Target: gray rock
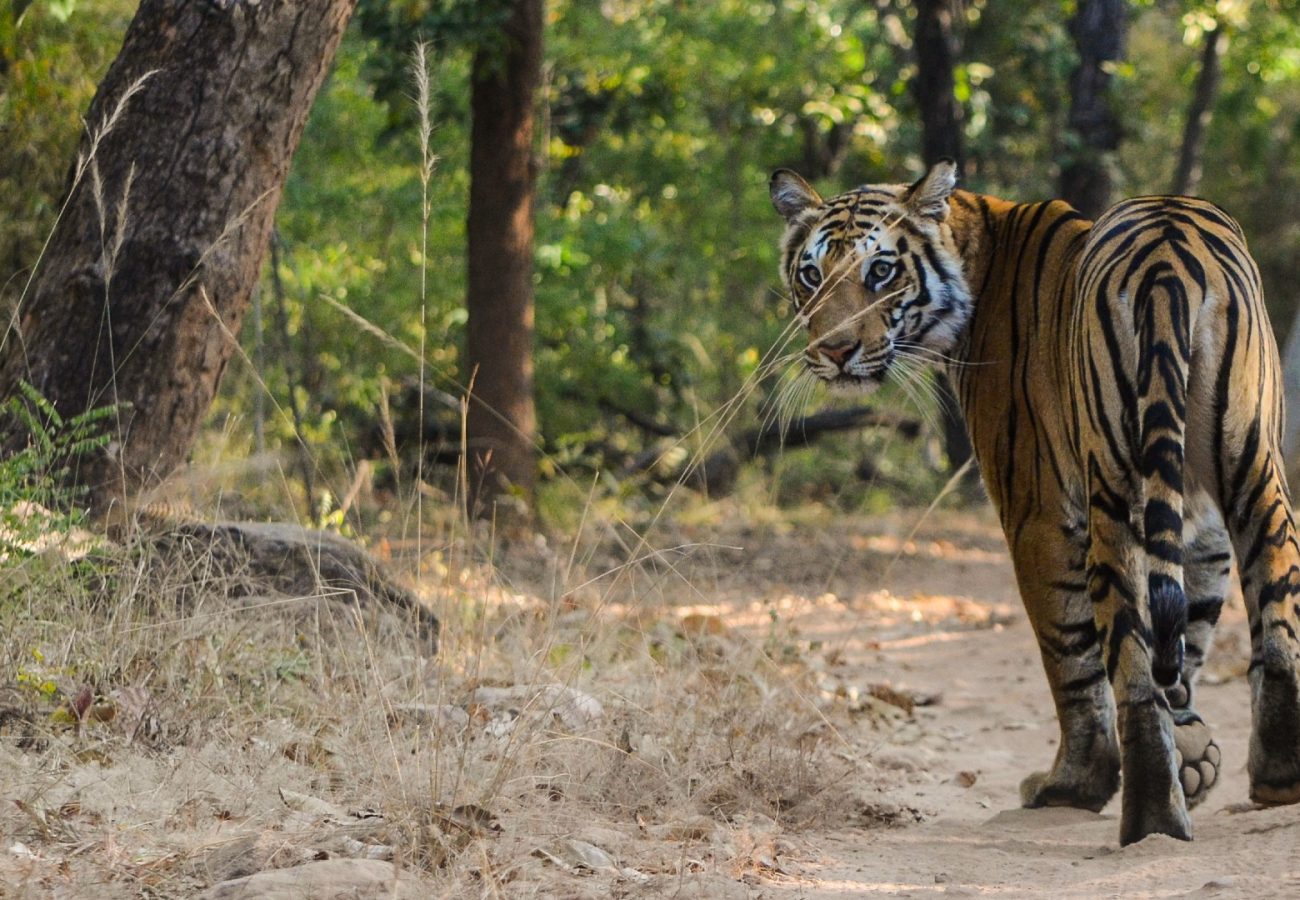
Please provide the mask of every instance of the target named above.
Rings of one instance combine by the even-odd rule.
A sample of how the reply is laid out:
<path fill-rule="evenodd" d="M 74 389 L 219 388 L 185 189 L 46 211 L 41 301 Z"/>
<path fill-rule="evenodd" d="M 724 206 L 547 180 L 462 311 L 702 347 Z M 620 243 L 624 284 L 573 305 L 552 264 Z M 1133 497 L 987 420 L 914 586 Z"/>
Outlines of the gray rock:
<path fill-rule="evenodd" d="M 415 899 L 426 895 L 416 880 L 401 873 L 391 862 L 367 859 L 336 859 L 287 868 L 271 870 L 219 883 L 200 895 L 201 900 L 362 900 Z"/>
<path fill-rule="evenodd" d="M 411 592 L 399 585 L 381 564 L 359 546 L 335 534 L 290 524 L 227 521 L 211 523 L 183 521 L 170 523 L 153 537 L 162 552 L 187 557 L 200 556 L 241 586 L 242 593 L 257 593 L 269 590 L 290 596 L 308 596 L 324 593 L 342 594 L 345 599 L 363 606 L 378 604 L 393 607 L 414 617 L 422 635 L 436 649 L 440 623 Z"/>

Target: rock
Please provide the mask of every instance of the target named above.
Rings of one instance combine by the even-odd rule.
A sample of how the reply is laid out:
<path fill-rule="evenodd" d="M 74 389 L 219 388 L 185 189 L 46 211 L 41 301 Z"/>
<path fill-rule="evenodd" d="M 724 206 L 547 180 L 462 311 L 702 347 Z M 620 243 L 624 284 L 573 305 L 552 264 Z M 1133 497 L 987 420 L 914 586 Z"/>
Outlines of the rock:
<path fill-rule="evenodd" d="M 421 635 L 430 642 L 436 653 L 439 622 L 412 593 L 399 585 L 376 560 L 357 545 L 335 534 L 285 523 L 171 521 L 153 537 L 161 552 L 190 559 L 202 555 L 203 561 L 216 566 L 218 573 L 241 583 L 247 594 L 269 589 L 289 596 L 336 594 L 361 606 L 384 604 L 416 617 Z"/>
<path fill-rule="evenodd" d="M 338 859 L 267 871 L 219 883 L 200 895 L 201 900 L 346 900 L 388 900 L 414 899 L 428 895 L 412 877 L 402 875 L 391 862 L 369 859 Z"/>

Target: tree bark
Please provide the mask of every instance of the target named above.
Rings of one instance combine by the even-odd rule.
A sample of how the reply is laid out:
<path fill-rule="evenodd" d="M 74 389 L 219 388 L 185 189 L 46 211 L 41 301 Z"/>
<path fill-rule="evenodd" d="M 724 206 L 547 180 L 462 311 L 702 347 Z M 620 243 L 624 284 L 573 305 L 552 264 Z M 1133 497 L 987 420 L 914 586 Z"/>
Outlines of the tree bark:
<path fill-rule="evenodd" d="M 962 129 L 962 109 L 954 94 L 954 68 L 960 53 L 960 40 L 953 27 L 953 0 L 918 0 L 915 38 L 916 72 L 912 84 L 922 123 L 922 157 L 927 169 L 939 160 L 946 158 L 955 161 L 961 173 L 964 165 L 964 149 Z M 970 458 L 973 451 L 959 405 L 946 376 L 938 372 L 936 379 L 940 401 L 944 445 L 950 471 L 958 471 Z M 977 475 L 971 473 L 965 480 L 971 487 L 977 483 Z"/>
<path fill-rule="evenodd" d="M 1110 205 L 1113 186 L 1108 160 L 1121 143 L 1121 125 L 1110 101 L 1111 74 L 1107 69 L 1124 58 L 1127 26 L 1125 0 L 1079 0 L 1077 11 L 1068 26 L 1079 54 L 1079 62 L 1070 80 L 1071 103 L 1068 119 L 1069 141 L 1060 178 L 1060 196 L 1089 218 L 1096 218 Z"/>
<path fill-rule="evenodd" d="M 21 379 L 33 384 L 65 418 L 105 405 L 118 406 L 113 439 L 104 450 L 84 456 L 71 477 L 90 489 L 91 506 L 99 510 L 166 476 L 184 459 L 206 414 L 230 355 L 268 244 L 275 209 L 313 99 L 327 72 L 356 0 L 144 0 L 86 116 L 87 126 L 69 196 L 32 286 L 0 351 L 0 396 L 10 396 Z M 3 440 L 10 449 L 28 439 L 9 422 Z"/>
<path fill-rule="evenodd" d="M 1198 188 L 1202 173 L 1202 156 L 1206 131 L 1210 123 L 1221 80 L 1221 63 L 1228 41 L 1226 29 L 1220 22 L 1215 29 L 1204 34 L 1200 65 L 1186 119 L 1178 161 L 1170 193 L 1181 195 L 1194 194 Z"/>
<path fill-rule="evenodd" d="M 535 417 L 533 387 L 534 304 L 533 277 L 533 210 L 536 174 L 533 154 L 534 100 L 540 83 L 543 17 L 542 0 L 517 0 L 505 28 L 505 49 L 481 48 L 473 59 L 471 97 L 470 203 L 468 221 L 467 365 L 473 388 L 466 419 L 470 458 L 469 504 L 474 513 L 491 515 L 498 499 L 511 492 L 530 505 L 535 484 Z"/>

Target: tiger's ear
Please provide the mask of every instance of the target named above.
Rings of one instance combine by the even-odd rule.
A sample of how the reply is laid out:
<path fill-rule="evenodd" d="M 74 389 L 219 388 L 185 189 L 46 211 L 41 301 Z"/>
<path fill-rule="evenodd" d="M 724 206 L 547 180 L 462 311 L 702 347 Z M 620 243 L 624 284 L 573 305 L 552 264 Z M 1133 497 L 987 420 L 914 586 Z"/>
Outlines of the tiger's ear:
<path fill-rule="evenodd" d="M 908 189 L 906 196 L 906 202 L 910 210 L 917 215 L 937 221 L 945 220 L 949 212 L 948 201 L 957 183 L 957 167 L 953 160 L 945 158 L 936 162 L 925 175 Z"/>
<path fill-rule="evenodd" d="M 769 184 L 771 200 L 777 212 L 789 222 L 806 210 L 822 203 L 822 198 L 812 186 L 798 174 L 788 169 L 779 169 L 772 174 Z"/>

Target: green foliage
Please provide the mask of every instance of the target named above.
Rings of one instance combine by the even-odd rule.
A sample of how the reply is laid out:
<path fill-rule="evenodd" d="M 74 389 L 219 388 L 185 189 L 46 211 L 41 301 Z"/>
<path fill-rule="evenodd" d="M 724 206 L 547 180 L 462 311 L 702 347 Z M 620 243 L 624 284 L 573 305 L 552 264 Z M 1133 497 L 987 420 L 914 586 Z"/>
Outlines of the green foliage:
<path fill-rule="evenodd" d="M 437 55 L 468 55 L 481 50 L 492 55 L 502 50 L 503 28 L 511 13 L 512 0 L 359 0 L 355 15 L 356 30 L 371 42 L 365 65 L 366 78 L 374 87 L 375 98 L 387 106 L 391 130 L 410 129 L 415 120 L 411 72 L 411 54 L 416 43 L 427 43 Z M 435 84 L 435 120 L 444 122 L 453 117 L 463 122 L 467 108 L 462 98 L 455 98 L 440 82 Z"/>
<path fill-rule="evenodd" d="M 547 5 L 545 77 L 537 128 L 536 383 L 546 470 L 619 472 L 661 440 L 655 429 L 686 434 L 703 421 L 694 449 L 728 400 L 742 397 L 730 429 L 753 427 L 777 380 L 755 368 L 790 323 L 775 271 L 778 222 L 767 199 L 766 176 L 776 166 L 796 167 L 828 192 L 871 180 L 902 180 L 919 174 L 919 121 L 912 97 L 914 5 L 853 0 L 600 0 L 551 0 Z M 381 423 L 392 420 L 399 443 L 413 444 L 418 347 L 425 347 L 426 417 L 453 447 L 460 431 L 457 401 L 471 375 L 463 369 L 469 77 L 473 56 L 500 41 L 508 0 L 362 0 L 332 75 L 313 111 L 276 219 L 279 247 L 261 287 L 261 334 L 246 323 L 243 340 L 257 371 L 233 365 L 217 412 L 246 417 L 263 393 L 271 449 L 305 440 L 329 480 L 357 458 L 386 459 Z M 1244 221 L 1281 329 L 1292 318 L 1300 199 L 1300 31 L 1294 0 L 1186 0 L 1134 3 L 1128 62 L 1116 72 L 1126 136 L 1114 168 L 1120 194 L 1167 190 L 1206 28 L 1231 29 L 1223 86 L 1208 135 L 1201 191 Z M 51 221 L 95 77 L 113 53 L 132 3 L 107 0 L 98 4 L 32 3 L 25 14 L 0 10 L 0 257 L 9 272 L 29 263 Z M 1066 26 L 1073 4 L 973 1 L 957 24 L 964 47 L 956 77 L 972 188 L 1023 200 L 1052 196 L 1065 146 L 1068 78 L 1076 61 Z M 871 453 L 896 494 L 931 492 L 934 473 L 889 465 L 897 446 L 850 450 L 838 440 L 776 464 L 779 503 L 819 496 L 815 481 L 853 479 L 843 456 Z M 410 67 L 414 41 L 431 41 L 433 152 L 441 156 L 430 184 L 429 243 L 422 254 L 420 160 Z M 859 486 L 832 494 L 839 505 L 875 506 L 882 490 Z M 544 492 L 558 507 L 587 495 L 571 484 Z M 342 498 L 348 484 L 317 485 Z"/>
<path fill-rule="evenodd" d="M 23 553 L 22 546 L 49 529 L 66 530 L 81 520 L 82 514 L 77 505 L 85 491 L 72 484 L 71 474 L 79 459 L 87 453 L 104 448 L 111 438 L 105 427 L 116 415 L 117 407 L 99 408 L 65 419 L 41 393 L 25 382 L 20 382 L 17 395 L 8 398 L 0 407 L 0 414 L 10 434 L 16 432 L 26 437 L 26 445 L 0 460 L 0 539 L 6 554 Z"/>
<path fill-rule="evenodd" d="M 70 0 L 40 0 L 30 3 L 0 4 L 0 197 L 4 197 L 0 226 L 0 295 L 10 295 L 17 274 L 34 264 L 42 242 L 55 221 L 64 184 L 83 128 L 82 119 L 98 82 L 115 54 L 135 5 L 129 0 L 102 0 L 82 6 Z"/>

